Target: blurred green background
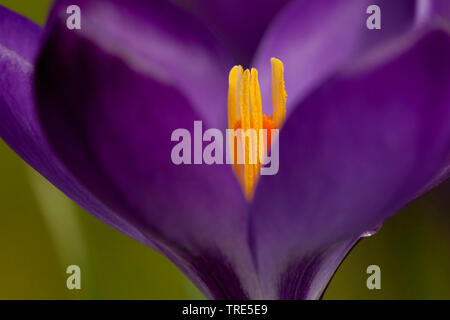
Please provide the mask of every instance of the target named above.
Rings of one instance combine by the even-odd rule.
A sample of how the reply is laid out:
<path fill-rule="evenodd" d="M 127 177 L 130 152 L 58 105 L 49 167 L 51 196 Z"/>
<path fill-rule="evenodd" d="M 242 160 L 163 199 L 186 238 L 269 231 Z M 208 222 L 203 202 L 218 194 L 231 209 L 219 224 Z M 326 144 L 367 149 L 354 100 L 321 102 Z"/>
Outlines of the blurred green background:
<path fill-rule="evenodd" d="M 30 168 L 0 140 L 0 299 L 197 299 L 203 297 L 189 282 L 165 257 L 112 229 L 79 208 Z M 447 201 L 450 184 L 447 183 L 409 206 L 386 223 L 376 235 L 362 240 L 342 264 L 325 293 L 324 299 L 450 299 L 450 211 Z M 0 0 L 1 4 L 29 17 L 40 24 L 44 24 L 52 0 Z M 80 265 L 82 274 L 82 290 L 71 290 L 66 289 L 66 267 L 72 264 Z M 382 290 L 368 290 L 366 286 L 366 267 L 373 264 L 380 265 Z"/>

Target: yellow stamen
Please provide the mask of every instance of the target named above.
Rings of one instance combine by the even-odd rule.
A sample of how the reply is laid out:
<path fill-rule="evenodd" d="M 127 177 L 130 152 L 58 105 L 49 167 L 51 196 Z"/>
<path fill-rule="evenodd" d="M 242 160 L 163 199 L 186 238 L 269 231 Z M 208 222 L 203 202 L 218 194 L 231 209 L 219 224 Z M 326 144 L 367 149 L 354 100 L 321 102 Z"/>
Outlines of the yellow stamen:
<path fill-rule="evenodd" d="M 229 77 L 228 105 L 229 128 L 233 128 L 233 127 L 239 118 L 240 110 L 239 104 L 240 90 L 240 85 L 241 79 L 243 72 L 243 68 L 240 66 L 234 66 L 230 72 Z"/>
<path fill-rule="evenodd" d="M 254 172 L 254 177 L 255 183 L 259 176 L 260 164 L 260 160 L 262 156 L 261 150 L 259 150 L 260 146 L 259 132 L 263 127 L 263 120 L 261 96 L 260 92 L 260 88 L 258 80 L 258 73 L 256 69 L 252 67 L 251 72 L 250 91 L 250 95 L 252 118 L 253 127 L 255 130 L 257 135 L 256 144 L 256 149 L 257 153 L 256 158 L 256 164 L 257 165 L 253 166 Z"/>
<path fill-rule="evenodd" d="M 240 66 L 234 66 L 230 72 L 229 77 L 228 103 L 228 112 L 229 128 L 233 129 L 240 117 L 240 92 L 241 80 L 243 72 L 243 68 Z M 241 176 L 241 170 L 240 166 L 234 165 L 235 174 L 239 177 Z M 235 154 L 235 150 L 231 150 L 231 154 L 233 155 Z M 230 133 L 230 140 L 234 138 Z"/>
<path fill-rule="evenodd" d="M 272 76 L 272 92 L 273 114 L 269 116 L 263 115 L 260 89 L 257 70 L 252 68 L 250 72 L 247 68 L 245 72 L 241 66 L 234 66 L 231 70 L 229 76 L 228 105 L 228 116 L 229 128 L 235 130 L 242 129 L 239 144 L 236 140 L 229 146 L 235 150 L 230 150 L 234 156 L 234 160 L 233 168 L 248 200 L 252 198 L 254 189 L 258 180 L 262 160 L 265 151 L 269 149 L 271 141 L 270 129 L 280 129 L 284 122 L 286 111 L 285 106 L 286 102 L 286 98 L 283 63 L 275 58 L 271 58 Z M 267 144 L 261 143 L 259 134 L 261 129 L 267 130 Z M 243 156 L 244 163 L 238 163 L 239 153 Z M 230 138 L 234 139 L 234 135 L 230 134 Z"/>
<path fill-rule="evenodd" d="M 273 120 L 279 129 L 284 122 L 286 110 L 285 108 L 286 100 L 287 95 L 285 90 L 284 75 L 284 70 L 283 63 L 279 60 L 275 58 L 271 58 L 272 76 L 272 92 L 273 114 Z"/>
<path fill-rule="evenodd" d="M 241 116 L 242 141 L 242 145 L 245 149 L 244 156 L 244 184 L 246 195 L 250 197 L 253 189 L 254 177 L 254 169 L 251 163 L 250 159 L 254 154 L 254 149 L 253 142 L 250 136 L 247 144 L 247 137 L 245 133 L 249 133 L 248 129 L 251 129 L 250 108 L 250 73 L 248 69 L 246 69 L 241 80 L 240 104 Z"/>

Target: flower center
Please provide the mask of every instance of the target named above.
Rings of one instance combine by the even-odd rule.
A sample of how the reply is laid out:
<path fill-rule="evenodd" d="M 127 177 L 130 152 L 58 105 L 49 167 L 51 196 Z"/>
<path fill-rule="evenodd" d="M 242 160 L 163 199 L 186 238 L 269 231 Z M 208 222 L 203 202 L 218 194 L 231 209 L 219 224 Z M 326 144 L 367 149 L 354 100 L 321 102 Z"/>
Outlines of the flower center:
<path fill-rule="evenodd" d="M 283 74 L 284 70 L 283 63 L 279 60 L 275 58 L 271 58 L 272 80 L 272 94 L 273 114 L 269 116 L 263 115 L 259 82 L 258 81 L 258 73 L 255 68 L 243 70 L 242 66 L 234 66 L 231 70 L 229 76 L 228 109 L 229 129 L 234 129 L 237 133 L 229 138 L 236 139 L 236 143 L 230 144 L 230 148 L 235 149 L 230 151 L 234 158 L 233 165 L 234 171 L 248 200 L 252 198 L 254 189 L 259 177 L 261 164 L 271 144 L 272 139 L 271 134 L 271 129 L 280 129 L 284 122 L 286 110 L 285 107 L 287 94 L 286 94 Z M 243 162 L 238 162 L 239 155 L 243 155 Z"/>

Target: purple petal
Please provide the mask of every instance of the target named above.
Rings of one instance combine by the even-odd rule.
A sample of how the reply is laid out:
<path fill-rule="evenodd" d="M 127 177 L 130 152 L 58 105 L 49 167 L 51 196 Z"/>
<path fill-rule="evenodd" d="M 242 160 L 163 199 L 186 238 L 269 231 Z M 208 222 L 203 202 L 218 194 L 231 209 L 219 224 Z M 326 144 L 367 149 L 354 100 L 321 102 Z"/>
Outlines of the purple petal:
<path fill-rule="evenodd" d="M 278 175 L 264 176 L 257 187 L 251 212 L 252 244 L 258 270 L 266 291 L 271 287 L 276 295 L 278 275 L 284 272 L 282 268 L 291 265 L 300 257 L 311 252 L 319 252 L 338 242 L 353 238 L 367 230 L 374 228 L 437 182 L 448 178 L 450 163 L 450 39 L 446 31 L 436 31 L 423 34 L 415 34 L 396 40 L 394 44 L 379 51 L 376 59 L 373 53 L 366 59 L 354 61 L 352 67 L 329 80 L 299 105 L 287 121 L 280 135 L 280 162 Z"/>
<path fill-rule="evenodd" d="M 41 33 L 41 29 L 38 25 L 0 5 L 0 45 L 13 52 L 14 52 L 23 58 L 28 61 L 33 61 L 38 49 L 38 43 Z"/>
<path fill-rule="evenodd" d="M 169 85 L 173 85 L 183 92 L 200 114 L 214 126 L 222 126 L 226 124 L 227 78 L 225 77 L 232 65 L 225 52 L 216 40 L 200 22 L 188 13 L 176 6 L 162 0 L 146 1 L 134 0 L 130 1 L 120 0 L 84 0 L 70 1 L 62 0 L 57 2 L 52 11 L 49 26 L 57 19 L 63 26 L 67 18 L 66 9 L 68 5 L 76 4 L 80 7 L 82 14 L 82 23 L 81 30 L 75 32 L 95 43 L 104 50 L 123 59 L 134 69 Z"/>
<path fill-rule="evenodd" d="M 424 20 L 431 17 L 440 17 L 448 21 L 450 18 L 450 2 L 447 0 L 418 0 L 418 16 L 419 20 Z"/>
<path fill-rule="evenodd" d="M 198 284 L 208 296 L 218 298 L 244 298 L 256 291 L 252 289 L 256 278 L 247 241 L 247 203 L 230 167 L 223 165 L 174 165 L 171 160 L 171 149 L 177 142 L 171 142 L 171 134 L 175 129 L 184 128 L 192 133 L 195 120 L 203 120 L 204 131 L 211 125 L 214 115 L 225 109 L 226 89 L 216 98 L 224 98 L 223 102 L 209 105 L 206 116 L 190 99 L 191 89 L 187 82 L 179 83 L 177 77 L 194 82 L 199 80 L 207 91 L 218 77 L 206 69 L 212 66 L 213 57 L 202 40 L 200 29 L 188 36 L 192 51 L 181 52 L 186 40 L 181 34 L 193 32 L 189 23 L 179 25 L 183 30 L 173 29 L 170 34 L 161 29 L 168 25 L 155 23 L 175 18 L 163 10 L 152 11 L 143 4 L 131 1 L 80 1 L 83 14 L 83 28 L 79 31 L 68 31 L 63 16 L 58 14 L 58 8 L 54 10 L 51 26 L 47 31 L 47 39 L 37 64 L 35 89 L 41 123 L 58 156 L 80 182 L 120 218 L 137 227 L 158 244 L 159 248 Z M 167 46 L 160 47 L 150 38 L 157 34 L 159 40 L 177 47 L 175 51 L 168 51 L 165 64 L 154 64 L 161 72 L 153 72 L 152 66 L 158 58 L 165 59 L 154 54 L 154 50 L 166 50 Z M 191 54 L 203 57 L 201 61 L 194 59 L 196 68 L 179 65 L 179 70 L 169 63 L 187 62 Z M 205 79 L 196 79 L 198 69 L 206 72 Z M 189 16 L 178 15 L 178 21 L 189 21 Z M 221 77 L 226 78 L 226 73 L 216 74 Z M 96 24 L 94 20 L 102 21 L 102 25 Z M 222 61 L 217 58 L 216 67 Z"/>
<path fill-rule="evenodd" d="M 325 79 L 338 70 L 341 66 L 386 40 L 398 35 L 410 29 L 414 25 L 415 9 L 415 0 L 398 0 L 394 1 L 386 0 L 316 0 L 314 1 L 295 1 L 284 8 L 271 25 L 263 39 L 253 64 L 260 70 L 267 70 L 270 65 L 270 57 L 276 57 L 283 61 L 285 68 L 286 89 L 288 94 L 287 107 L 287 112 L 291 113 L 298 102 Z M 270 72 L 260 72 L 262 99 L 267 102 L 263 107 L 266 114 L 271 114 L 271 76 Z M 369 5 L 378 5 L 381 10 L 381 30 L 369 30 L 366 26 L 366 19 L 370 16 L 366 12 Z"/>
<path fill-rule="evenodd" d="M 82 187 L 78 184 L 74 177 L 64 168 L 51 149 L 43 134 L 36 116 L 32 94 L 32 82 L 34 67 L 30 61 L 39 46 L 39 41 L 41 37 L 41 29 L 30 21 L 0 6 L 0 14 L 2 18 L 0 26 L 0 137 L 25 161 L 75 202 L 109 225 L 147 245 L 153 244 L 137 230 L 126 222 L 112 215 L 109 209 L 101 203 Z M 18 38 L 27 39 L 28 47 L 24 44 L 19 45 L 10 39 L 14 35 Z"/>
<path fill-rule="evenodd" d="M 272 20 L 277 14 L 290 0 L 213 0 L 189 0 L 185 6 L 198 16 L 224 41 L 228 48 L 233 54 L 236 64 L 249 64 L 264 33 Z"/>
<path fill-rule="evenodd" d="M 308 252 L 304 252 L 293 260 L 291 264 L 287 266 L 283 273 L 276 279 L 279 283 L 275 298 L 285 300 L 317 300 L 321 298 L 333 275 L 345 257 L 358 241 L 360 237 L 359 237 L 333 245 L 324 249 Z"/>

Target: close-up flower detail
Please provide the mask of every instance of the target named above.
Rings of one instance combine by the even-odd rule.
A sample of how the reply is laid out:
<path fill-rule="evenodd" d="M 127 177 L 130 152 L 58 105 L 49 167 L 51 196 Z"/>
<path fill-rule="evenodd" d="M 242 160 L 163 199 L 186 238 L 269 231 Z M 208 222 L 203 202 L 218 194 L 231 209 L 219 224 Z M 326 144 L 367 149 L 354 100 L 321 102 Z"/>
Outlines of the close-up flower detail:
<path fill-rule="evenodd" d="M 72 200 L 104 223 L 168 257 L 209 299 L 320 299 L 341 262 L 361 238 L 372 234 L 401 209 L 450 177 L 450 0 L 264 0 L 192 1 L 134 0 L 55 0 L 44 28 L 0 5 L 0 136 L 15 153 Z M 171 162 L 172 132 L 180 127 L 192 131 L 194 121 L 202 121 L 204 129 L 267 130 L 267 140 L 242 141 L 245 163 L 178 165 Z M 264 154 L 272 147 L 279 151 L 279 170 L 273 175 L 260 175 Z M 366 29 L 367 6 L 378 5 L 382 11 L 382 29 Z M 81 28 L 70 30 L 66 25 L 68 5 L 79 5 L 82 15 Z M 232 155 L 240 152 L 234 145 Z"/>
<path fill-rule="evenodd" d="M 269 116 L 263 115 L 260 89 L 257 70 L 253 67 L 250 72 L 247 68 L 244 72 L 242 66 L 234 66 L 231 71 L 229 76 L 228 111 L 228 124 L 230 129 L 239 130 L 240 128 L 244 132 L 253 129 L 255 133 L 255 137 L 249 142 L 243 134 L 238 138 L 242 139 L 240 151 L 243 164 L 238 164 L 238 148 L 237 143 L 232 146 L 233 150 L 234 166 L 235 172 L 242 186 L 247 198 L 251 199 L 255 187 L 259 176 L 261 159 L 263 160 L 265 153 L 272 141 L 271 133 L 274 129 L 279 130 L 284 123 L 285 115 L 286 94 L 283 75 L 284 71 L 282 62 L 275 58 L 271 58 L 273 113 Z M 266 130 L 266 138 L 259 137 L 260 130 Z"/>

